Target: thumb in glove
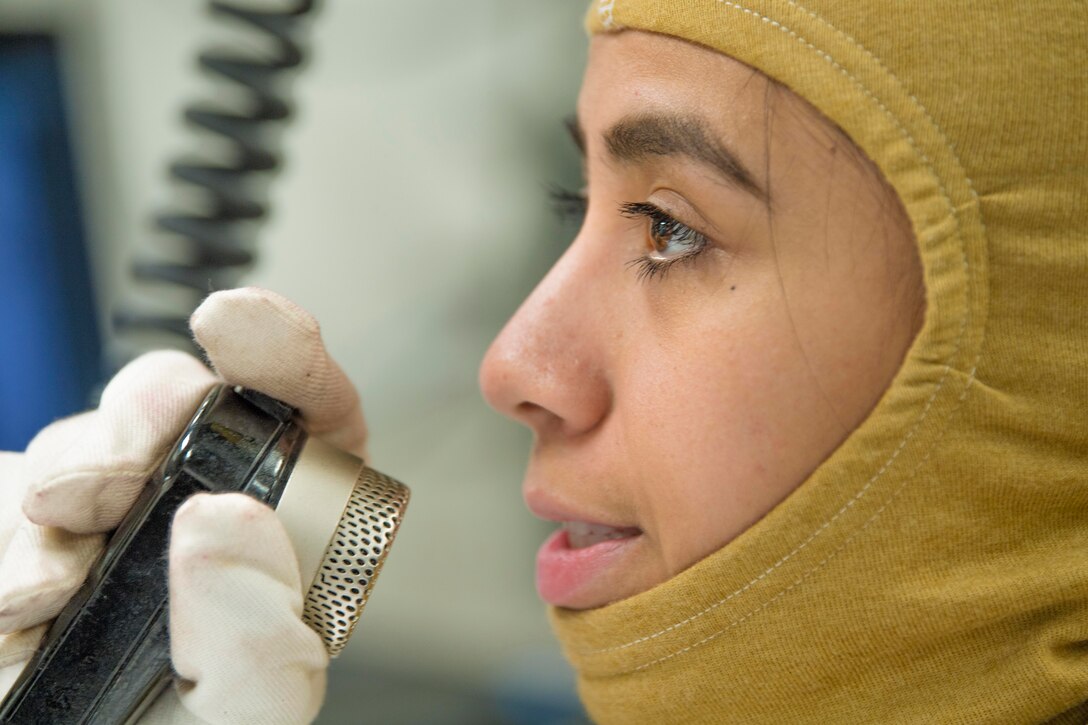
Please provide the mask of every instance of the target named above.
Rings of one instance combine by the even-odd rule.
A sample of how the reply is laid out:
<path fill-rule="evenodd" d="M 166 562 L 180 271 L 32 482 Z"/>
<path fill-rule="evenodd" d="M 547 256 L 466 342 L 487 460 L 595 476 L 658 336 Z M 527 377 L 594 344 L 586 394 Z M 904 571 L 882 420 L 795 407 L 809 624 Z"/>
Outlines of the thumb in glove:
<path fill-rule="evenodd" d="M 170 547 L 170 631 L 172 660 L 180 679 L 173 693 L 159 699 L 141 722 L 158 724 L 200 721 L 215 724 L 294 725 L 313 721 L 323 701 L 328 656 L 321 638 L 301 620 L 303 602 L 297 562 L 286 532 L 272 509 L 242 494 L 200 494 L 189 499 L 175 514 Z"/>

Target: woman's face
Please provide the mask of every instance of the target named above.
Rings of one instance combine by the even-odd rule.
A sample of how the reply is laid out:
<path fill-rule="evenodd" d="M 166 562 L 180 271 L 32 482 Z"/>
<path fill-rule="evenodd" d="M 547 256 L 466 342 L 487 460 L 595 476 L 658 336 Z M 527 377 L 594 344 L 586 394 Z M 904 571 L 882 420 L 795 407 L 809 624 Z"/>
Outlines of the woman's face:
<path fill-rule="evenodd" d="M 797 487 L 860 424 L 889 385 L 920 323 L 925 294 L 911 230 L 897 199 L 848 140 L 791 93 L 729 57 L 673 38 L 628 31 L 594 37 L 578 106 L 578 140 L 584 154 L 588 206 L 581 232 L 494 342 L 481 367 L 481 386 L 492 407 L 533 429 L 535 442 L 523 486 L 528 507 L 540 517 L 566 523 L 540 550 L 537 580 L 544 600 L 568 608 L 594 608 L 649 589 L 716 550 L 748 528 Z"/>

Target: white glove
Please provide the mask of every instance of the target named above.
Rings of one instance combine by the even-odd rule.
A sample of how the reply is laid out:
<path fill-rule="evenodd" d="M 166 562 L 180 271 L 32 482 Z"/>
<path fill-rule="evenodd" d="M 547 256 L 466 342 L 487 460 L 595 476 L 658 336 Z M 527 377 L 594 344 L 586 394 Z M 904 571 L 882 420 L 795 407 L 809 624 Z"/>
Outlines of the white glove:
<path fill-rule="evenodd" d="M 99 409 L 56 422 L 40 432 L 24 454 L 0 453 L 0 669 L 0 696 L 7 692 L 53 618 L 80 585 L 109 532 L 121 520 L 152 473 L 217 378 L 192 357 L 176 352 L 155 352 L 128 364 L 105 388 Z M 301 621 L 303 594 L 296 559 L 284 529 L 271 509 L 242 494 L 201 495 L 194 497 L 177 511 L 171 533 L 169 571 L 171 656 L 181 680 L 152 706 L 141 723 L 306 723 L 315 719 L 324 695 L 327 655 L 319 636 Z M 358 397 L 342 370 L 328 356 L 313 317 L 286 299 L 265 290 L 250 288 L 212 294 L 190 320 L 196 338 L 224 380 L 269 394 L 299 409 L 307 431 L 357 455 L 363 455 L 366 432 Z"/>

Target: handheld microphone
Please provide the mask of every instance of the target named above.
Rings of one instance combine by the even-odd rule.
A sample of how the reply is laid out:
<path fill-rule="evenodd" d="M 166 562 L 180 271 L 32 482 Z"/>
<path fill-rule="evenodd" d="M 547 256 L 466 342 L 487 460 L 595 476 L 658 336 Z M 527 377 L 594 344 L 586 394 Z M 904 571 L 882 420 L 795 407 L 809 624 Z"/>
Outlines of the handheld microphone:
<path fill-rule="evenodd" d="M 169 529 L 175 511 L 189 496 L 201 492 L 243 492 L 276 508 L 294 546 L 306 592 L 303 619 L 322 637 L 330 656 L 336 657 L 347 641 L 365 605 L 410 499 L 406 486 L 365 466 L 361 460 L 307 435 L 288 405 L 260 393 L 220 385 L 212 390 L 114 534 L 78 592 L 55 619 L 36 653 L 0 706 L 0 723 L 67 725 L 133 723 L 171 681 L 167 602 Z"/>

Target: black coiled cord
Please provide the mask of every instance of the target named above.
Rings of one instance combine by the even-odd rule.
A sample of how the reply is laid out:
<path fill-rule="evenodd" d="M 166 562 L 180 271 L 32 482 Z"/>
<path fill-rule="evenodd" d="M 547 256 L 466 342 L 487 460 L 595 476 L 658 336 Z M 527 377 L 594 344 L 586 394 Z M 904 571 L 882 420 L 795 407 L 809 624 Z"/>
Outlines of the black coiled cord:
<path fill-rule="evenodd" d="M 210 291 L 235 287 L 242 273 L 252 265 L 255 257 L 253 225 L 267 216 L 267 205 L 254 194 L 254 179 L 266 177 L 280 166 L 280 158 L 269 142 L 270 132 L 284 124 L 292 112 L 279 87 L 288 73 L 300 65 L 304 56 L 299 40 L 307 15 L 313 11 L 316 0 L 300 0 L 287 10 L 252 10 L 230 2 L 210 2 L 210 9 L 214 15 L 236 19 L 269 36 L 274 49 L 269 57 L 261 60 L 209 50 L 200 54 L 198 63 L 205 71 L 242 87 L 252 99 L 245 113 L 192 104 L 183 111 L 186 121 L 227 140 L 234 149 L 233 163 L 214 165 L 178 161 L 170 165 L 170 174 L 178 181 L 199 189 L 209 202 L 201 213 L 171 212 L 157 216 L 156 226 L 181 240 L 185 247 L 182 262 L 136 260 L 132 268 L 133 277 L 142 282 L 179 286 L 192 292 L 192 304 L 174 314 L 151 313 L 128 307 L 114 313 L 114 329 L 120 334 L 141 330 L 162 330 L 178 335 L 191 346 L 187 317 Z"/>

